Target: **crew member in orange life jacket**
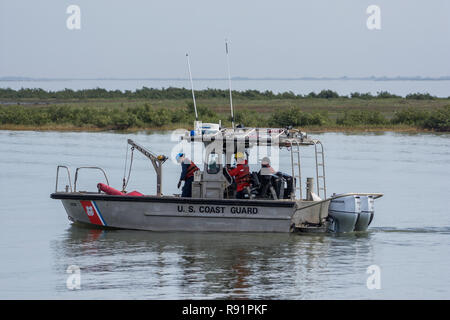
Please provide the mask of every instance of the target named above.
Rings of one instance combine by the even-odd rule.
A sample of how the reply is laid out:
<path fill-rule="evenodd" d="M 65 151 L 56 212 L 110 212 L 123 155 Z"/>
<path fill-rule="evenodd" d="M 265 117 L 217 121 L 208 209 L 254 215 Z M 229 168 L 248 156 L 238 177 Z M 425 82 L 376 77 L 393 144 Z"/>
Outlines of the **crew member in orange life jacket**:
<path fill-rule="evenodd" d="M 179 189 L 182 181 L 184 181 L 184 185 L 182 189 L 182 197 L 191 197 L 192 195 L 192 183 L 194 179 L 194 172 L 200 169 L 189 159 L 188 158 L 187 159 L 183 153 L 179 153 L 176 157 L 177 163 L 181 163 L 182 169 L 181 175 L 177 186 Z"/>
<path fill-rule="evenodd" d="M 236 167 L 228 171 L 228 172 L 233 178 L 234 176 L 237 187 L 236 199 L 243 199 L 245 194 L 245 188 L 250 186 L 250 173 L 248 163 L 243 153 L 238 151 L 235 156 L 237 163 Z"/>

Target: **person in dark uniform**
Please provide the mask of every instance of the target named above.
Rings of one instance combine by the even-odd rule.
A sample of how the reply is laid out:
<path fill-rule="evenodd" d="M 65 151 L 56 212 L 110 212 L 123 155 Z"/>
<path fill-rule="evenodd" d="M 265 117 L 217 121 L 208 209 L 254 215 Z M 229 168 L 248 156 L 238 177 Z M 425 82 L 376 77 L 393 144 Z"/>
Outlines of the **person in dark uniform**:
<path fill-rule="evenodd" d="M 184 183 L 182 190 L 182 197 L 191 197 L 192 195 L 192 183 L 194 179 L 194 172 L 199 170 L 199 169 L 190 159 L 186 158 L 184 154 L 183 153 L 179 153 L 176 157 L 177 162 L 181 164 L 182 168 L 182 170 L 180 178 L 177 187 L 180 188 L 182 180 Z"/>
<path fill-rule="evenodd" d="M 293 177 L 289 175 L 279 171 L 275 171 L 271 166 L 271 162 L 269 157 L 264 157 L 261 162 L 261 170 L 259 171 L 259 175 L 263 181 L 270 182 L 274 187 L 278 197 L 281 197 L 285 199 L 289 199 L 293 191 L 294 185 L 293 186 L 294 181 Z M 280 189 L 280 184 L 283 184 L 284 180 L 286 183 L 286 188 L 283 188 L 283 194 L 281 194 Z"/>

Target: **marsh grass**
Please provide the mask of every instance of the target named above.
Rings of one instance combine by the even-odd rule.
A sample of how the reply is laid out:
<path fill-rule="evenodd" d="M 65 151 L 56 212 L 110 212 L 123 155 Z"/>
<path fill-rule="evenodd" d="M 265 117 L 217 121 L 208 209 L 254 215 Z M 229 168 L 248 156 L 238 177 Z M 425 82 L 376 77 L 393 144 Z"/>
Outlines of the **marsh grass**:
<path fill-rule="evenodd" d="M 286 93 L 276 95 L 251 90 L 244 92 L 238 92 L 233 98 L 236 122 L 249 126 L 291 126 L 320 131 L 366 131 L 389 130 L 408 131 L 423 130 L 450 131 L 450 99 L 433 97 L 426 94 L 411 94 L 404 98 L 386 93 L 380 93 L 376 96 L 353 93 L 350 97 L 340 96 L 328 90 L 318 94 L 303 96 Z M 180 89 L 164 91 L 154 89 L 137 93 L 130 92 L 91 91 L 82 98 L 76 98 L 78 91 L 67 91 L 52 93 L 41 91 L 19 91 L 0 89 L 0 100 L 9 104 L 0 106 L 0 129 L 33 130 L 129 130 L 191 128 L 194 120 L 193 105 L 190 98 L 190 92 Z M 221 120 L 224 126 L 229 126 L 231 122 L 228 96 L 221 90 L 210 90 L 199 91 L 197 102 L 200 119 L 205 122 L 216 122 Z M 145 95 L 159 95 L 159 98 L 141 98 Z"/>

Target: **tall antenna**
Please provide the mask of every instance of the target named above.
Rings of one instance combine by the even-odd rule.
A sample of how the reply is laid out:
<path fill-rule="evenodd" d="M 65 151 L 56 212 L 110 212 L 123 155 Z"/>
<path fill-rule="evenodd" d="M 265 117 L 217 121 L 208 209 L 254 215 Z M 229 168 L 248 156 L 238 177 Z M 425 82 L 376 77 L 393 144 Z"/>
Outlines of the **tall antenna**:
<path fill-rule="evenodd" d="M 227 64 L 228 73 L 229 91 L 230 99 L 231 117 L 233 131 L 235 129 L 234 116 L 233 109 L 232 96 L 231 79 L 230 70 L 230 66 L 228 52 L 228 41 L 226 38 L 225 41 L 226 52 Z"/>
<path fill-rule="evenodd" d="M 190 80 L 191 86 L 192 95 L 193 99 L 195 114 L 196 121 L 198 121 L 198 115 L 197 110 L 195 97 L 193 83 L 191 71 L 190 62 L 188 53 L 186 53 L 188 67 Z"/>

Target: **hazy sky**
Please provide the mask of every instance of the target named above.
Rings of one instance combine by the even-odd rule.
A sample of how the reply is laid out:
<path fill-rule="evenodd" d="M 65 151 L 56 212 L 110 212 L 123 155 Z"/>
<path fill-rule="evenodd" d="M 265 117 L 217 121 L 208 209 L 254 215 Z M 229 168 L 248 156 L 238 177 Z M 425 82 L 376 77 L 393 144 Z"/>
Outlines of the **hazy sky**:
<path fill-rule="evenodd" d="M 92 78 L 90 77 L 187 77 L 185 53 L 190 52 L 193 77 L 226 77 L 224 38 L 230 39 L 231 75 L 253 77 L 354 76 L 416 76 L 437 76 L 450 75 L 450 0 L 311 0 L 307 1 L 293 0 L 229 0 L 223 1 L 197 0 L 130 0 L 126 1 L 102 0 L 42 0 L 38 1 L 0 0 L 0 76 Z M 81 9 L 81 30 L 70 30 L 66 27 L 67 7 L 76 3 Z M 366 27 L 367 7 L 374 4 L 381 8 L 381 30 L 370 30 Z"/>

